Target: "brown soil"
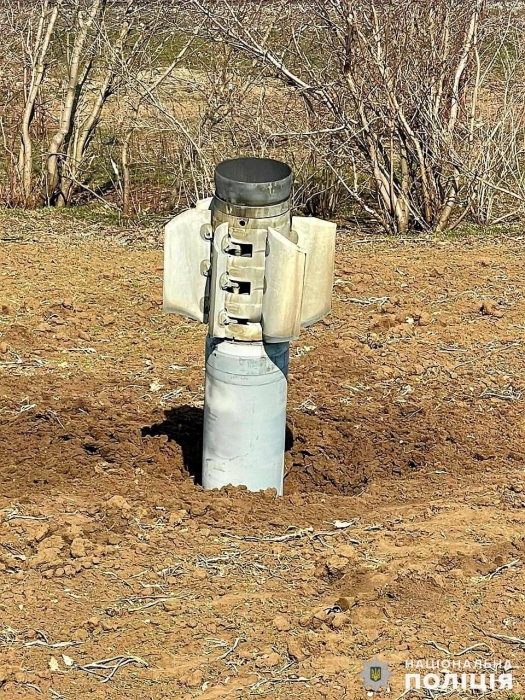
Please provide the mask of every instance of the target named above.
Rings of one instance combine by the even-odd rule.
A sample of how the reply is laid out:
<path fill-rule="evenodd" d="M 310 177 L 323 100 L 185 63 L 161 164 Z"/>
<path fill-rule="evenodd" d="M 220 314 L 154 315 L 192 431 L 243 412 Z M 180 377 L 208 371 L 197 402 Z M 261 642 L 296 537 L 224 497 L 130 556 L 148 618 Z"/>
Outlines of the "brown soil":
<path fill-rule="evenodd" d="M 0 244 L 0 697 L 19 698 L 238 698 L 251 696 L 317 698 L 364 697 L 361 667 L 374 656 L 390 663 L 392 698 L 403 693 L 405 659 L 444 659 L 482 641 L 469 658 L 509 659 L 519 667 L 524 645 L 486 635 L 525 638 L 525 607 L 522 560 L 525 548 L 524 438 L 524 258 L 521 241 L 366 242 L 341 234 L 333 315 L 305 332 L 292 349 L 286 496 L 232 489 L 205 494 L 189 477 L 198 473 L 202 416 L 204 327 L 161 313 L 162 254 L 158 242 L 128 245 L 131 238 L 78 225 L 67 237 L 48 234 Z M 107 683 L 81 666 L 120 655 L 142 660 L 120 667 Z M 344 612 L 327 612 L 338 602 Z M 523 680 L 515 670 L 515 691 Z"/>

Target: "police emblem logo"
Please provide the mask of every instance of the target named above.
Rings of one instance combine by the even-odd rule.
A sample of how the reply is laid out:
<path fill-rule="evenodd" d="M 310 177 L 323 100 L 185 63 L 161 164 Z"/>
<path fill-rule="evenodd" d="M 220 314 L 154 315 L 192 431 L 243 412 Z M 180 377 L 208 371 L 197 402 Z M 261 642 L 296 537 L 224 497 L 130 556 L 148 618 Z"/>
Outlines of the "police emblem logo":
<path fill-rule="evenodd" d="M 377 691 L 380 687 L 388 688 L 388 681 L 391 675 L 388 669 L 388 664 L 385 662 L 381 662 L 375 657 L 371 662 L 365 662 L 363 671 L 359 674 L 363 679 L 365 688 L 370 688 L 374 691 Z"/>
<path fill-rule="evenodd" d="M 373 682 L 377 682 L 381 680 L 381 667 L 375 666 L 370 668 L 370 678 Z"/>

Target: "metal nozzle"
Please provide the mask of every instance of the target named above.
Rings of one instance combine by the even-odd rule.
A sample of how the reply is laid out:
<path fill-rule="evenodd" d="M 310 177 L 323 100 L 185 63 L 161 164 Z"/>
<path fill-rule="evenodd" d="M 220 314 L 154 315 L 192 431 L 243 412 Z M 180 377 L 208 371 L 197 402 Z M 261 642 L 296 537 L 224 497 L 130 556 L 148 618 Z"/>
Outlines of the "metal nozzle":
<path fill-rule="evenodd" d="M 216 197 L 228 203 L 245 206 L 260 207 L 276 205 L 289 199 L 293 182 L 292 171 L 288 165 L 277 160 L 261 158 L 239 158 L 231 160 L 224 161 L 216 167 L 215 175 Z"/>

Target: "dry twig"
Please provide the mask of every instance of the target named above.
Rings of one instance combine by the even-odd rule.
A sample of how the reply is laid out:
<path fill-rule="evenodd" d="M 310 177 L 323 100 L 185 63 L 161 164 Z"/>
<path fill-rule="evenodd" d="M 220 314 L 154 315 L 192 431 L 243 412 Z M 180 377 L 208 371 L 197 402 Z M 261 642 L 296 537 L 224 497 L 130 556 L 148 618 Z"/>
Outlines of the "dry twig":
<path fill-rule="evenodd" d="M 75 665 L 79 669 L 103 678 L 102 683 L 105 683 L 111 680 L 119 669 L 130 664 L 134 664 L 144 668 L 148 666 L 146 662 L 138 657 L 121 655 L 97 661 L 84 665 Z"/>
<path fill-rule="evenodd" d="M 522 565 L 520 559 L 516 559 L 509 562 L 498 567 L 493 571 L 481 577 L 482 580 L 492 580 L 495 576 L 503 571 L 511 568 L 515 568 Z"/>

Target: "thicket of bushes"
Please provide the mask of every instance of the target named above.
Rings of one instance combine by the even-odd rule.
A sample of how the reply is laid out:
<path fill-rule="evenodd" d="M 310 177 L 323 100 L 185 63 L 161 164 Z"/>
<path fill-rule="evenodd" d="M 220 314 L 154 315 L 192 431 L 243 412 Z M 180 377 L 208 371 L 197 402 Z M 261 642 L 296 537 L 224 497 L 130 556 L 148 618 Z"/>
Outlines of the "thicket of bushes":
<path fill-rule="evenodd" d="M 368 221 L 390 233 L 448 230 L 463 221 L 490 224 L 521 220 L 525 212 L 524 148 L 525 140 L 524 30 L 519 5 L 481 0 L 354 0 L 314 0 L 297 3 L 211 0 L 160 0 L 154 3 L 131 0 L 44 0 L 30 3 L 2 0 L 0 17 L 5 57 L 0 73 L 0 202 L 6 206 L 67 206 L 100 200 L 128 217 L 153 209 L 174 210 L 211 191 L 214 163 L 226 157 L 248 153 L 286 159 L 296 172 L 295 204 L 310 213 Z"/>

